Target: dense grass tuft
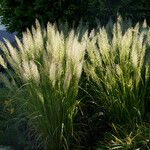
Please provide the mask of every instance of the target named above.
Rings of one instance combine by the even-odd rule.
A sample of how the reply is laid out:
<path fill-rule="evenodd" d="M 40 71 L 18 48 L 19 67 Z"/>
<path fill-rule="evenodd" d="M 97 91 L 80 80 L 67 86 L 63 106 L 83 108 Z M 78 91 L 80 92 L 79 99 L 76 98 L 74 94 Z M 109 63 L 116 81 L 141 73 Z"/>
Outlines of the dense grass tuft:
<path fill-rule="evenodd" d="M 87 43 L 87 48 L 88 58 L 85 64 L 84 69 L 86 73 L 88 78 L 91 82 L 92 89 L 96 95 L 96 102 L 100 104 L 105 106 L 112 121 L 122 124 L 126 123 L 126 124 L 130 123 L 131 125 L 142 120 L 146 111 L 147 100 L 146 97 L 150 89 L 149 86 L 150 67 L 149 60 L 149 56 L 150 34 L 150 30 L 144 21 L 144 25 L 140 27 L 138 23 L 135 27 L 125 27 L 125 25 L 130 24 L 122 21 L 121 18 L 118 18 L 118 22 L 112 25 L 110 21 L 106 28 L 101 27 L 97 33 L 92 33 L 90 38 Z"/>
<path fill-rule="evenodd" d="M 149 148 L 148 143 L 144 145 L 140 143 L 143 137 L 149 138 L 149 134 L 142 134 L 142 132 L 149 132 L 149 126 L 150 84 L 150 29 L 144 21 L 143 25 L 137 24 L 134 28 L 129 20 L 123 20 L 120 17 L 115 24 L 110 20 L 106 27 L 99 27 L 98 30 L 93 30 L 88 34 L 86 27 L 82 28 L 82 24 L 73 31 L 66 25 L 59 24 L 58 26 L 48 23 L 46 29 L 41 28 L 40 24 L 36 20 L 36 26 L 32 27 L 32 31 L 27 30 L 23 35 L 22 40 L 16 37 L 16 47 L 12 46 L 9 41 L 5 40 L 5 44 L 0 43 L 2 51 L 0 57 L 0 67 L 3 67 L 3 72 L 0 73 L 0 96 L 2 107 L 0 107 L 0 117 L 7 114 L 13 121 L 23 125 L 26 130 L 27 136 L 27 142 L 30 141 L 34 149 L 57 150 L 66 149 L 64 150 L 74 149 L 87 149 L 89 146 L 94 147 L 104 136 L 107 140 L 99 142 L 106 148 L 115 148 L 119 146 L 124 149 L 131 149 L 135 147 L 139 148 L 139 146 Z M 6 108 L 5 103 L 10 105 Z M 131 140 L 128 144 L 126 139 Z M 114 127 L 116 133 L 112 132 Z M 105 134 L 106 130 L 110 133 Z M 121 131 L 123 127 L 125 130 Z M 5 98 L 3 95 L 5 92 Z M 144 121 L 148 124 L 143 123 Z"/>
<path fill-rule="evenodd" d="M 34 139 L 36 139 L 37 143 L 41 143 L 37 147 L 41 145 L 46 149 L 50 149 L 55 150 L 63 148 L 69 149 L 71 141 L 73 137 L 73 119 L 77 108 L 78 102 L 76 98 L 78 91 L 78 83 L 81 75 L 84 57 L 85 49 L 86 44 L 84 38 L 86 38 L 86 32 L 81 39 L 80 37 L 80 43 L 78 37 L 73 30 L 69 32 L 67 37 L 62 33 L 58 31 L 55 27 L 49 23 L 48 24 L 46 29 L 41 29 L 40 24 L 36 20 L 36 28 L 33 27 L 31 33 L 28 29 L 23 35 L 22 42 L 16 37 L 17 48 L 15 48 L 6 40 L 6 45 L 2 44 L 1 45 L 6 61 L 0 56 L 1 65 L 5 68 L 6 75 L 0 73 L 0 79 L 9 90 L 9 91 L 13 91 L 14 97 L 13 95 L 14 100 L 18 106 L 18 111 L 28 120 L 29 132 L 34 133 Z M 6 62 L 7 61 L 11 69 L 8 69 Z"/>

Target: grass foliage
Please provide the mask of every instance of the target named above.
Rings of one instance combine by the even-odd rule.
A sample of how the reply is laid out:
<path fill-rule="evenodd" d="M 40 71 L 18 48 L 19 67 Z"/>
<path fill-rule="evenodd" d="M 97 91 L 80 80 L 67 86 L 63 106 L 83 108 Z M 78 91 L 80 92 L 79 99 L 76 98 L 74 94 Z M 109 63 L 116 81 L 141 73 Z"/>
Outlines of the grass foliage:
<path fill-rule="evenodd" d="M 137 127 L 137 124 L 141 124 L 145 116 L 149 115 L 150 93 L 149 95 L 150 85 L 150 29 L 144 21 L 143 25 L 138 24 L 133 27 L 130 20 L 123 20 L 119 18 L 115 24 L 110 20 L 106 27 L 100 27 L 96 30 L 91 31 L 90 34 L 81 25 L 75 30 L 71 30 L 67 29 L 67 23 L 65 27 L 60 24 L 60 30 L 54 25 L 48 23 L 46 29 L 41 28 L 40 24 L 36 20 L 36 27 L 32 26 L 32 31 L 27 30 L 23 35 L 22 39 L 16 38 L 16 47 L 12 46 L 9 41 L 5 40 L 5 44 L 1 43 L 2 54 L 0 56 L 0 63 L 5 71 L 0 73 L 0 81 L 2 86 L 1 91 L 5 89 L 6 96 L 4 100 L 1 93 L 0 99 L 3 99 L 4 103 L 12 101 L 9 108 L 10 114 L 15 112 L 15 117 L 12 119 L 18 122 L 26 121 L 27 127 L 28 137 L 33 143 L 35 149 L 55 150 L 66 149 L 72 149 L 72 144 L 74 140 L 78 141 L 74 128 L 74 118 L 77 112 L 80 118 L 86 122 L 92 122 L 92 118 L 95 120 L 97 125 L 95 129 L 104 129 L 99 127 L 97 116 L 88 119 L 86 116 L 95 116 L 94 114 L 87 115 L 82 112 L 82 110 L 78 113 L 79 100 L 77 100 L 77 95 L 82 98 L 88 101 L 85 97 L 89 97 L 93 100 L 90 102 L 85 102 L 85 105 L 91 103 L 104 107 L 105 113 L 109 122 L 125 126 L 129 129 Z M 121 142 L 124 149 L 124 141 L 119 140 L 122 138 L 114 135 L 112 137 Z M 82 95 L 79 91 L 79 80 L 83 86 Z M 104 114 L 101 111 L 93 110 L 97 114 Z M 131 140 L 133 134 L 126 134 Z M 90 129 L 92 133 L 96 133 L 94 129 Z M 87 131 L 83 129 L 80 133 Z M 5 113 L 2 109 L 0 113 Z M 86 84 L 89 84 L 85 90 Z M 87 110 L 88 114 L 91 111 Z M 83 115 L 80 117 L 80 112 Z M 94 128 L 94 123 L 91 127 Z"/>
<path fill-rule="evenodd" d="M 98 146 L 99 148 L 96 150 L 113 150 L 111 149 L 118 150 L 133 150 L 138 149 L 149 150 L 150 148 L 150 138 L 149 140 L 150 135 L 149 124 L 143 124 L 139 126 L 136 126 L 136 128 L 129 132 L 130 131 L 126 131 L 126 126 L 124 129 L 124 126 L 120 127 L 113 124 L 113 133 L 106 133 L 105 135 L 104 142 L 99 143 Z"/>
<path fill-rule="evenodd" d="M 125 124 L 123 123 L 127 123 L 133 124 L 136 122 L 141 121 L 144 116 L 146 107 L 147 101 L 146 97 L 149 92 L 149 80 L 150 72 L 149 59 L 150 31 L 145 22 L 142 27 L 138 24 L 134 27 L 130 27 L 130 24 L 126 24 L 118 17 L 118 22 L 113 25 L 109 22 L 106 28 L 100 28 L 98 32 L 94 32 L 91 34 L 91 38 L 88 39 L 87 46 L 88 59 L 86 61 L 84 69 L 88 77 L 91 82 L 92 89 L 96 95 L 97 102 L 103 105 L 107 108 L 108 114 L 114 122 Z"/>
<path fill-rule="evenodd" d="M 67 150 L 69 146 L 69 142 L 73 136 L 73 118 L 76 112 L 76 107 L 78 104 L 76 97 L 78 90 L 78 83 L 81 75 L 85 50 L 86 43 L 83 41 L 79 42 L 77 37 L 73 31 L 70 32 L 67 38 L 55 28 L 55 26 L 48 24 L 46 29 L 41 29 L 41 28 L 38 22 L 36 22 L 36 28 L 33 27 L 31 33 L 28 29 L 23 35 L 22 42 L 16 37 L 17 48 L 14 48 L 6 39 L 6 47 L 3 43 L 2 48 L 4 55 L 9 64 L 11 69 L 8 68 L 6 62 L 1 56 L 1 64 L 5 69 L 7 74 L 7 78 L 1 72 L 0 77 L 1 80 L 9 90 L 7 91 L 13 91 L 15 92 L 13 97 L 17 104 L 22 115 L 26 117 L 29 123 L 28 124 L 31 129 L 28 130 L 34 130 L 34 133 L 38 142 L 42 139 L 45 143 L 40 143 L 45 146 L 45 149 L 60 149 L 64 146 Z"/>

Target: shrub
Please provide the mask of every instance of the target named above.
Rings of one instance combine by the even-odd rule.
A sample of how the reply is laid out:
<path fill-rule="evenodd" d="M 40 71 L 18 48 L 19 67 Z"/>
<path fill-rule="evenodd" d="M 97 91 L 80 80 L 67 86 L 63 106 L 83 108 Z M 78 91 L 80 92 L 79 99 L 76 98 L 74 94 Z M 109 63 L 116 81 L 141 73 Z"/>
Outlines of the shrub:
<path fill-rule="evenodd" d="M 56 22 L 59 20 L 63 20 L 61 21 L 67 20 L 71 25 L 72 23 L 73 22 L 78 23 L 80 19 L 82 19 L 86 22 L 88 21 L 91 27 L 95 27 L 96 26 L 96 22 L 95 18 L 96 18 L 100 19 L 102 23 L 107 23 L 109 17 L 115 17 L 118 11 L 123 17 L 128 17 L 132 18 L 133 22 L 141 21 L 145 18 L 150 21 L 150 1 L 144 0 L 134 1 L 136 0 L 85 0 L 87 1 L 79 0 L 78 1 L 72 0 L 34 0 L 30 1 L 22 0 L 0 0 L 0 16 L 2 16 L 2 22 L 6 25 L 8 30 L 13 32 L 16 31 L 20 32 L 25 31 L 27 27 L 29 28 L 34 22 L 35 18 L 39 19 L 45 26 L 49 20 L 51 22 Z"/>
<path fill-rule="evenodd" d="M 107 8 L 106 4 L 106 0 L 102 1 L 94 0 L 89 0 L 85 2 L 78 0 L 80 1 L 52 0 L 39 0 L 29 1 L 21 0 L 13 1 L 5 0 L 1 0 L 0 3 L 0 14 L 2 17 L 2 22 L 6 25 L 8 30 L 13 32 L 17 30 L 20 34 L 23 30 L 24 32 L 28 26 L 29 29 L 30 27 L 34 22 L 35 18 L 36 18 L 41 21 L 44 25 L 46 25 L 48 21 L 52 23 L 60 20 L 62 21 L 67 20 L 71 25 L 73 21 L 74 22 L 78 23 L 81 18 L 86 21 L 91 21 L 91 24 L 93 24 L 93 16 L 98 17 L 102 15 L 106 12 Z"/>

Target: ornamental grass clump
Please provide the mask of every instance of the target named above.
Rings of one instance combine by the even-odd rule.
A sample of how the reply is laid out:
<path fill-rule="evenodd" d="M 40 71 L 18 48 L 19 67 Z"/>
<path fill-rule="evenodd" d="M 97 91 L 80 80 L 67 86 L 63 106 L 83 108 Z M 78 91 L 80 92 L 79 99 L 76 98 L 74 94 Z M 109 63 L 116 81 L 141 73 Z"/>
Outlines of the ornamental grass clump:
<path fill-rule="evenodd" d="M 111 118 L 111 121 L 116 122 L 122 124 L 126 123 L 130 123 L 131 127 L 135 123 L 141 121 L 145 113 L 145 109 L 147 104 L 148 104 L 149 98 L 145 98 L 149 92 L 150 88 L 149 86 L 150 66 L 149 56 L 150 52 L 149 44 L 150 46 L 150 30 L 144 21 L 143 27 L 138 24 L 134 27 L 131 27 L 129 22 L 124 22 L 119 18 L 117 22 L 113 25 L 108 24 L 105 28 L 101 27 L 97 33 L 92 32 L 88 40 L 87 45 L 87 58 L 84 69 L 91 84 L 92 88 L 96 94 L 94 96 L 97 102 L 105 106 L 107 111 L 107 115 Z M 125 28 L 126 25 L 130 25 Z"/>
<path fill-rule="evenodd" d="M 85 44 L 86 32 L 82 37 L 79 43 L 78 37 L 73 30 L 69 32 L 67 37 L 62 33 L 58 31 L 54 25 L 48 24 L 46 29 L 42 29 L 39 23 L 36 21 L 36 27 L 32 27 L 32 31 L 27 30 L 23 35 L 22 42 L 16 37 L 17 48 L 15 48 L 5 39 L 5 45 L 1 43 L 1 48 L 3 52 L 3 56 L 4 57 L 0 56 L 0 63 L 5 69 L 5 77 L 1 72 L 0 77 L 1 81 L 8 89 L 8 91 L 13 91 L 14 95 L 12 97 L 16 103 L 19 110 L 28 122 L 29 131 L 34 134 L 34 138 L 43 146 L 43 149 L 54 150 L 65 149 L 69 149 L 72 137 L 73 137 L 73 118 L 76 112 L 76 106 L 79 104 L 76 98 L 78 91 L 78 83 L 81 75 L 85 49 L 86 43 Z M 7 68 L 7 62 L 10 65 Z"/>

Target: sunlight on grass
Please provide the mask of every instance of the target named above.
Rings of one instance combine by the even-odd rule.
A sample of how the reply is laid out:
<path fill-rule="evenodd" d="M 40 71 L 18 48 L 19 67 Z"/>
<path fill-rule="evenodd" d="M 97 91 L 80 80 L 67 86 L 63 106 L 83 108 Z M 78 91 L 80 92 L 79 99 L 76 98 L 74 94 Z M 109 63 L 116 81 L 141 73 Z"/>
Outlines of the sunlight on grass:
<path fill-rule="evenodd" d="M 6 39 L 6 46 L 1 43 L 2 48 L 6 62 L 1 55 L 0 60 L 1 65 L 5 68 L 6 75 L 1 73 L 0 78 L 1 80 L 8 89 L 14 93 L 13 97 L 17 105 L 20 112 L 28 121 L 29 130 L 34 130 L 34 136 L 37 141 L 47 149 L 60 149 L 63 147 L 69 148 L 73 134 L 73 118 L 75 114 L 78 103 L 76 99 L 78 91 L 78 83 L 81 75 L 86 43 L 84 39 L 79 42 L 79 41 L 73 30 L 69 32 L 67 37 L 61 32 L 59 32 L 55 27 L 48 22 L 47 29 L 41 29 L 40 24 L 36 20 L 36 27 L 32 27 L 32 31 L 27 30 L 23 35 L 22 42 L 16 37 L 17 49 L 12 46 Z M 9 63 L 11 69 L 7 68 L 6 61 Z M 83 34 L 83 38 L 86 38 L 87 34 Z M 39 142 L 44 141 L 44 144 Z"/>

